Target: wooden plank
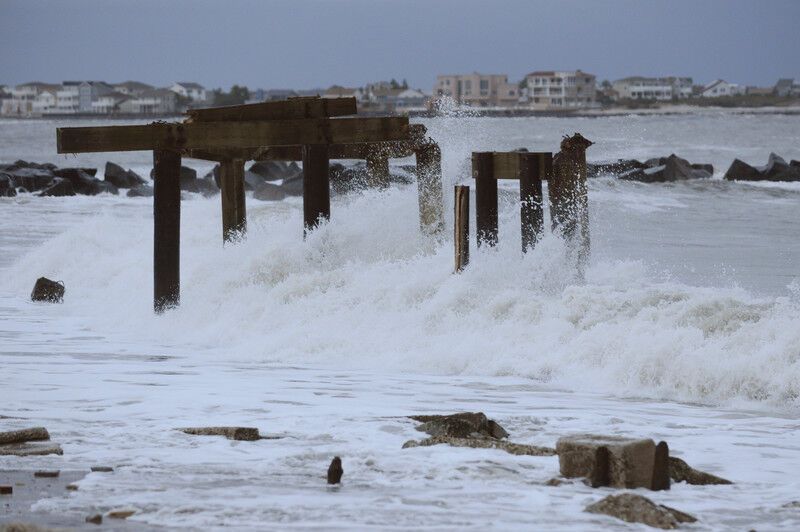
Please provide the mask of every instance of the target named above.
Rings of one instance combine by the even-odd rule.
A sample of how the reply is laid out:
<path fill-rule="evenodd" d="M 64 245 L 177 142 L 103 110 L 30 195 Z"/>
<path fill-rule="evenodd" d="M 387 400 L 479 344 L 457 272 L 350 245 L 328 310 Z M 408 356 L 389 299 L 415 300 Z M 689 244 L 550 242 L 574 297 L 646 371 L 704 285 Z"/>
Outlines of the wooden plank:
<path fill-rule="evenodd" d="M 454 233 L 455 273 L 461 272 L 469 263 L 469 202 L 470 186 L 456 185 L 454 189 L 455 196 Z"/>
<path fill-rule="evenodd" d="M 178 153 L 164 150 L 154 151 L 154 310 L 159 313 L 170 308 L 178 306 L 180 297 L 180 203 L 181 199 L 180 178 L 181 157 Z"/>
<path fill-rule="evenodd" d="M 244 188 L 243 184 L 244 176 L 244 161 L 240 159 L 228 159 L 220 163 L 220 176 L 222 211 L 223 241 L 228 242 L 232 241 L 245 230 L 246 218 L 244 211 Z"/>
<path fill-rule="evenodd" d="M 309 119 L 241 122 L 203 122 L 184 124 L 153 123 L 148 125 L 57 128 L 57 153 L 79 153 L 167 149 L 174 150 L 197 149 L 234 149 L 267 146 L 296 145 L 341 144 L 409 140 L 409 126 L 407 117 Z"/>
<path fill-rule="evenodd" d="M 429 235 L 436 235 L 444 231 L 444 205 L 440 148 L 436 143 L 429 141 L 415 149 L 416 162 L 420 227 L 422 232 Z"/>
<path fill-rule="evenodd" d="M 520 212 L 522 243 L 522 249 L 523 253 L 534 247 L 543 232 L 543 200 L 542 183 L 552 171 L 552 153 L 544 152 L 540 153 L 519 153 L 520 169 L 519 179 L 520 185 Z"/>
<path fill-rule="evenodd" d="M 330 98 L 309 97 L 311 98 L 294 98 L 286 100 L 220 107 L 193 109 L 187 110 L 190 122 L 242 121 L 287 120 L 309 118 L 318 118 L 344 116 L 357 114 L 356 97 Z"/>
<path fill-rule="evenodd" d="M 472 169 L 476 184 L 476 228 L 478 245 L 486 244 L 490 246 L 496 245 L 498 241 L 498 183 L 493 174 L 494 169 L 492 152 L 472 152 Z"/>
<path fill-rule="evenodd" d="M 303 198 L 304 220 L 304 234 L 314 229 L 319 223 L 330 218 L 330 197 L 329 174 L 329 163 L 327 145 L 308 145 L 303 147 Z"/>
<path fill-rule="evenodd" d="M 518 179 L 520 170 L 520 154 L 526 152 L 493 152 L 493 170 L 495 179 Z"/>

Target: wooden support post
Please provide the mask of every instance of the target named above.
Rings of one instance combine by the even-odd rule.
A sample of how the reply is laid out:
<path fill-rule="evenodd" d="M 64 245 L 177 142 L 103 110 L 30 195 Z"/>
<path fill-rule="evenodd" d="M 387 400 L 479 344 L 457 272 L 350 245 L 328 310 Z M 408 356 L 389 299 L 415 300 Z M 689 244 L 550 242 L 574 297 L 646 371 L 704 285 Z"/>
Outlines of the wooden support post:
<path fill-rule="evenodd" d="M 243 233 L 246 229 L 246 219 L 244 197 L 244 161 L 240 159 L 225 159 L 220 164 L 220 176 L 222 211 L 223 241 L 227 242 L 231 241 L 238 235 Z"/>
<path fill-rule="evenodd" d="M 470 186 L 456 185 L 454 188 L 455 196 L 454 237 L 455 259 L 455 272 L 457 273 L 463 270 L 469 264 L 469 204 Z"/>
<path fill-rule="evenodd" d="M 330 216 L 330 198 L 328 145 L 304 145 L 303 150 L 303 171 L 304 175 L 303 186 L 304 228 L 305 232 L 311 231 L 320 223 L 321 219 L 328 220 Z"/>
<path fill-rule="evenodd" d="M 519 153 L 520 210 L 522 250 L 524 254 L 537 243 L 543 231 L 543 204 L 542 181 L 547 180 L 552 172 L 552 153 L 544 152 L 540 153 Z"/>
<path fill-rule="evenodd" d="M 432 141 L 428 141 L 415 150 L 416 160 L 420 222 L 420 226 L 423 233 L 431 235 L 440 234 L 444 229 L 444 206 L 441 161 L 441 152 L 439 146 Z"/>
<path fill-rule="evenodd" d="M 498 239 L 498 183 L 494 176 L 493 152 L 472 152 L 472 170 L 476 185 L 476 224 L 477 242 L 479 246 L 485 243 L 490 246 L 496 246 Z"/>
<path fill-rule="evenodd" d="M 586 158 L 585 151 L 593 143 L 577 133 L 573 136 L 564 138 L 561 144 L 561 151 L 553 158 L 553 172 L 548 184 L 552 226 L 554 232 L 560 233 L 567 241 L 572 253 L 577 260 L 577 265 L 581 276 L 588 260 L 590 245 Z"/>
<path fill-rule="evenodd" d="M 390 181 L 389 161 L 387 157 L 376 151 L 371 150 L 366 159 L 367 172 L 369 179 L 369 186 L 377 188 L 388 188 Z"/>
<path fill-rule="evenodd" d="M 181 202 L 180 179 L 181 156 L 177 152 L 165 150 L 154 150 L 154 157 L 154 310 L 160 313 L 179 304 L 180 296 L 180 214 Z"/>

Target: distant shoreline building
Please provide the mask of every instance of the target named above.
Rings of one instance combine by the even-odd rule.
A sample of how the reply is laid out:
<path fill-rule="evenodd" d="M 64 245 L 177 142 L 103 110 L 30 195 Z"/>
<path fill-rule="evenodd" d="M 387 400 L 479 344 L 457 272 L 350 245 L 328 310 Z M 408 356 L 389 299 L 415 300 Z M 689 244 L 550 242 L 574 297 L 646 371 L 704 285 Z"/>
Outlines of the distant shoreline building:
<path fill-rule="evenodd" d="M 651 100 L 668 100 L 688 98 L 692 96 L 692 77 L 650 77 L 634 76 L 617 80 L 612 83 L 613 90 L 616 91 L 618 99 Z"/>
<path fill-rule="evenodd" d="M 500 74 L 492 74 L 488 75 L 475 72 L 471 74 L 455 75 L 439 75 L 433 91 L 434 98 L 448 97 L 454 99 L 456 103 L 473 107 L 511 107 L 519 104 L 520 92 L 518 85 L 508 83 L 508 75 Z"/>
<path fill-rule="evenodd" d="M 700 96 L 706 98 L 714 98 L 718 97 L 742 95 L 746 93 L 746 88 L 734 83 L 730 83 L 722 79 L 718 79 L 704 86 L 700 93 Z"/>
<path fill-rule="evenodd" d="M 578 70 L 573 71 L 537 71 L 529 73 L 525 78 L 524 82 L 527 90 L 527 100 L 530 107 L 536 110 L 563 110 L 595 107 L 596 97 L 596 76 Z"/>

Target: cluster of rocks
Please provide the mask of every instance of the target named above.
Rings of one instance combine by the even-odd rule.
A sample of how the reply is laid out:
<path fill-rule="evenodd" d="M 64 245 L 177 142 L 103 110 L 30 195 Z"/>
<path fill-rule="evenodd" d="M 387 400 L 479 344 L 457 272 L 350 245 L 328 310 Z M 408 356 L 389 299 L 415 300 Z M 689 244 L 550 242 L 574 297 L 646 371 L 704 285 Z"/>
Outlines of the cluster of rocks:
<path fill-rule="evenodd" d="M 50 436 L 47 430 L 43 427 L 34 427 L 32 428 L 12 431 L 0 432 L 0 456 L 4 455 L 23 456 L 34 456 L 52 454 L 62 455 L 63 451 L 59 444 L 45 443 L 39 442 L 49 442 Z"/>
<path fill-rule="evenodd" d="M 738 159 L 735 159 L 723 177 L 727 180 L 764 181 L 800 181 L 800 161 L 796 160 L 792 160 L 788 163 L 782 158 L 775 153 L 771 153 L 765 166 L 753 166 Z"/>
<path fill-rule="evenodd" d="M 713 165 L 692 163 L 673 154 L 666 157 L 653 158 L 643 162 L 633 159 L 621 159 L 616 161 L 596 163 L 587 163 L 587 177 L 595 177 L 612 175 L 624 180 L 644 182 L 648 183 L 681 181 L 691 179 L 701 179 L 713 177 Z"/>
<path fill-rule="evenodd" d="M 561 478 L 583 478 L 585 483 L 593 487 L 608 487 L 622 489 L 643 488 L 656 491 L 670 489 L 671 481 L 697 485 L 730 484 L 728 480 L 691 468 L 684 460 L 669 456 L 669 448 L 666 442 L 655 443 L 652 439 L 636 439 L 613 436 L 585 434 L 559 438 L 555 449 L 507 442 L 508 432 L 496 422 L 487 418 L 484 413 L 459 413 L 451 415 L 409 416 L 422 424 L 417 429 L 428 434 L 430 438 L 420 441 L 410 440 L 402 448 L 409 448 L 442 444 L 461 447 L 500 449 L 513 454 L 539 456 L 558 455 Z M 656 528 L 673 529 L 684 523 L 696 522 L 696 518 L 673 508 L 657 504 L 640 494 L 625 493 L 609 496 L 586 507 L 584 511 L 608 515 L 630 522 L 642 523 Z M 555 477 L 546 483 L 556 487 L 564 482 Z"/>

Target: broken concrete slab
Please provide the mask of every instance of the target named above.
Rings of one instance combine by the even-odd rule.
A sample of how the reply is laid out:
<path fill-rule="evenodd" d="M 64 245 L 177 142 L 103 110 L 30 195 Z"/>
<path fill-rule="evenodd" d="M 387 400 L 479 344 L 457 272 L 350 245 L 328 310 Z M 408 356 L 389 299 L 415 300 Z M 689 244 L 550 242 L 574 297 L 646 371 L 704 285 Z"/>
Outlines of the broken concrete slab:
<path fill-rule="evenodd" d="M 485 438 L 502 439 L 508 436 L 507 431 L 495 421 L 488 419 L 486 415 L 480 412 L 474 413 L 465 412 L 448 415 L 417 415 L 408 417 L 423 424 L 416 428 L 434 437 L 441 436 L 456 438 Z"/>
<path fill-rule="evenodd" d="M 692 523 L 698 521 L 695 517 L 670 507 L 657 504 L 642 496 L 630 493 L 624 493 L 619 495 L 612 495 L 586 507 L 584 511 L 591 513 L 607 515 L 632 523 L 642 523 L 652 527 L 663 529 L 675 529 L 682 523 Z"/>
<path fill-rule="evenodd" d="M 729 480 L 701 471 L 694 469 L 681 459 L 676 457 L 669 457 L 669 473 L 672 480 L 676 482 L 685 482 L 692 485 L 720 485 L 733 484 Z"/>
<path fill-rule="evenodd" d="M 63 455 L 63 451 L 59 444 L 44 444 L 21 443 L 17 444 L 12 444 L 0 445 L 0 456 L 4 455 L 11 456 L 33 456 L 53 454 Z"/>
<path fill-rule="evenodd" d="M 668 472 L 660 470 L 665 469 L 668 461 L 664 459 L 663 452 L 668 456 L 668 449 L 662 448 L 662 454 L 656 462 L 656 446 L 652 439 L 642 439 L 586 434 L 559 438 L 556 448 L 559 458 L 561 475 L 568 478 L 585 477 L 590 480 L 592 487 L 606 486 L 625 488 L 669 489 Z M 607 449 L 607 453 L 601 449 Z"/>
<path fill-rule="evenodd" d="M 0 432 L 0 444 L 22 443 L 30 441 L 40 441 L 49 440 L 50 436 L 45 427 L 34 427 L 20 430 Z"/>
<path fill-rule="evenodd" d="M 408 448 L 421 447 L 444 444 L 456 447 L 460 447 L 484 449 L 495 449 L 502 450 L 511 454 L 523 456 L 554 456 L 557 450 L 550 448 L 531 445 L 514 443 L 506 441 L 483 438 L 457 438 L 446 436 L 434 436 L 420 441 L 410 440 L 403 445 L 404 449 Z"/>
<path fill-rule="evenodd" d="M 178 429 L 187 434 L 207 436 L 223 436 L 231 440 L 248 441 L 255 441 L 261 439 L 258 428 L 244 427 L 191 427 Z"/>

